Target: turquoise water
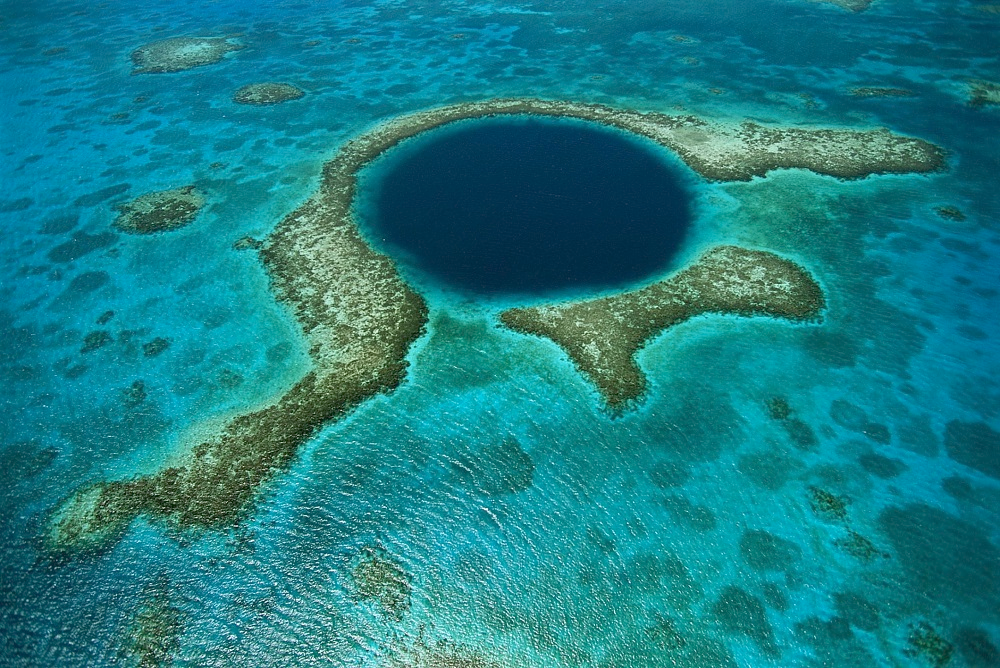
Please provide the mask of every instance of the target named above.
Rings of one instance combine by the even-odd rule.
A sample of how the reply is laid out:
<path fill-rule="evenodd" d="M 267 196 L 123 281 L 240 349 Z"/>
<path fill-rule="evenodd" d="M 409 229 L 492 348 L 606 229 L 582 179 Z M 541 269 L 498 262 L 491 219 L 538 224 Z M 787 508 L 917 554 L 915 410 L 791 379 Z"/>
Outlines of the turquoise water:
<path fill-rule="evenodd" d="M 0 666 L 136 665 L 134 622 L 159 599 L 172 611 L 163 647 L 176 666 L 437 665 L 419 649 L 452 642 L 472 666 L 990 666 L 1000 664 L 1000 540 L 998 306 L 1000 107 L 967 105 L 969 80 L 1000 81 L 995 45 L 1000 16 L 981 3 L 877 0 L 863 13 L 805 0 L 482 3 L 81 3 L 43 1 L 2 5 L 0 254 L 2 349 L 0 487 Z M 158 470 L 191 428 L 269 397 L 303 374 L 307 348 L 292 315 L 274 300 L 256 254 L 231 248 L 244 235 L 261 238 L 317 188 L 322 165 L 344 141 L 399 113 L 501 95 L 524 95 L 779 125 L 887 128 L 935 142 L 948 152 L 948 171 L 930 176 L 877 176 L 850 183 L 791 169 L 743 184 L 709 183 L 686 170 L 694 221 L 675 262 L 678 268 L 719 242 L 771 250 L 808 267 L 826 291 L 828 310 L 819 325 L 718 316 L 695 318 L 658 338 L 637 356 L 651 387 L 641 406 L 616 419 L 553 343 L 497 328 L 497 312 L 516 301 L 477 300 L 409 275 L 431 305 L 429 332 L 411 349 L 409 377 L 395 393 L 375 398 L 304 445 L 292 469 L 269 484 L 251 517 L 234 531 L 182 536 L 141 519 L 108 552 L 65 561 L 45 555 L 40 539 L 51 509 L 81 485 Z M 137 238 L 113 230 L 114 206 L 144 193 L 193 183 L 209 202 L 194 224 L 168 234 Z M 159 38 L 234 35 L 245 47 L 215 64 L 171 74 L 131 75 L 130 51 Z M 410 606 L 397 618 L 359 595 L 350 575 L 358 554 L 378 544 L 410 574 Z M 293 82 L 306 96 L 267 108 L 232 103 L 238 87 L 266 80 Z M 908 88 L 912 97 L 864 98 L 849 93 L 864 85 Z M 151 357 L 142 348 L 159 337 L 170 345 Z M 942 205 L 962 210 L 964 221 L 940 216 Z M 775 419 L 776 396 L 788 403 L 788 417 Z"/>

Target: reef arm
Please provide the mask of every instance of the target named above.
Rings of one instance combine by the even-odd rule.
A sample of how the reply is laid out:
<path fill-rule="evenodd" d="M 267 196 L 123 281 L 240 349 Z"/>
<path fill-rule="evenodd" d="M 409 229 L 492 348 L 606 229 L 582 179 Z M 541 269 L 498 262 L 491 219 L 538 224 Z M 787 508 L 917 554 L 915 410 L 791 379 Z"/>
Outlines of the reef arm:
<path fill-rule="evenodd" d="M 291 464 L 300 446 L 321 428 L 374 395 L 395 389 L 405 377 L 407 351 L 423 330 L 427 317 L 427 305 L 399 276 L 392 262 L 366 245 L 349 215 L 354 192 L 353 161 L 341 154 L 340 169 L 327 169 L 320 192 L 279 224 L 261 252 L 275 295 L 292 310 L 309 344 L 312 369 L 281 396 L 252 411 L 235 416 L 214 432 L 209 432 L 190 452 L 180 455 L 179 462 L 154 473 L 128 480 L 100 482 L 77 491 L 53 512 L 43 539 L 50 552 L 95 551 L 112 545 L 138 515 L 146 515 L 178 529 L 214 529 L 235 525 L 251 507 L 260 487 Z"/>
<path fill-rule="evenodd" d="M 795 263 L 771 253 L 732 246 L 719 246 L 708 251 L 693 264 L 672 277 L 637 290 L 597 299 L 563 304 L 511 309 L 501 313 L 500 321 L 510 329 L 551 339 L 564 350 L 581 373 L 592 381 L 611 410 L 619 412 L 642 396 L 647 380 L 635 361 L 635 354 L 656 335 L 695 316 L 710 313 L 750 316 L 767 316 L 800 322 L 817 320 L 826 305 L 821 288 L 807 271 Z"/>

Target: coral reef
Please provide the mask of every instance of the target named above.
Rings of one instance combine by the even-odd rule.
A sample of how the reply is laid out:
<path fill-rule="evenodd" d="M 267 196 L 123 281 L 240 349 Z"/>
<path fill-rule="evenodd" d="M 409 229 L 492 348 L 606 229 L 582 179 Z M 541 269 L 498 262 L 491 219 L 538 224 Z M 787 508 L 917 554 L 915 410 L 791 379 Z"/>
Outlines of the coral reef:
<path fill-rule="evenodd" d="M 785 398 L 781 397 L 771 397 L 765 403 L 765 407 L 770 418 L 780 424 L 784 429 L 793 445 L 801 450 L 809 450 L 818 444 L 818 439 L 809 424 L 794 416 L 794 412 Z"/>
<path fill-rule="evenodd" d="M 977 80 L 970 83 L 968 104 L 975 108 L 979 108 L 987 106 L 1000 105 L 1000 84 L 994 82 L 982 80 Z"/>
<path fill-rule="evenodd" d="M 130 54 L 134 67 L 133 74 L 177 72 L 218 62 L 229 52 L 240 50 L 243 46 L 226 38 L 176 37 L 150 43 L 138 48 Z"/>
<path fill-rule="evenodd" d="M 127 632 L 121 653 L 126 661 L 126 665 L 133 665 L 139 668 L 157 668 L 170 665 L 179 647 L 179 639 L 184 627 L 184 614 L 173 603 L 170 595 L 171 583 L 164 575 L 145 589 L 142 601 Z"/>
<path fill-rule="evenodd" d="M 847 535 L 834 541 L 834 545 L 844 553 L 861 561 L 865 562 L 869 562 L 880 556 L 886 556 L 866 537 L 852 530 L 848 530 Z"/>
<path fill-rule="evenodd" d="M 961 210 L 954 206 L 948 205 L 934 207 L 934 211 L 942 218 L 950 221 L 961 222 L 966 220 L 966 215 Z"/>
<path fill-rule="evenodd" d="M 407 351 L 423 330 L 427 317 L 426 303 L 403 282 L 390 259 L 374 251 L 360 235 L 351 212 L 359 170 L 394 145 L 429 129 L 458 120 L 505 114 L 571 117 L 610 125 L 651 139 L 674 151 L 697 173 L 711 180 L 747 180 L 779 168 L 799 167 L 841 178 L 859 178 L 878 173 L 932 172 L 944 167 L 944 152 L 927 142 L 878 130 L 767 128 L 755 124 L 725 125 L 694 118 L 616 109 L 599 105 L 529 99 L 510 98 L 452 105 L 388 119 L 344 144 L 324 168 L 318 193 L 282 220 L 260 251 L 276 297 L 290 308 L 308 341 L 312 369 L 285 392 L 224 423 L 207 427 L 199 443 L 156 473 L 128 480 L 94 483 L 75 492 L 51 513 L 43 540 L 51 551 L 62 552 L 105 548 L 141 513 L 179 529 L 220 528 L 234 525 L 249 511 L 261 486 L 290 465 L 300 446 L 324 424 L 340 418 L 369 397 L 395 389 L 405 377 Z M 573 312 L 588 313 L 601 334 L 574 329 L 569 320 L 563 323 L 569 335 L 559 343 L 574 346 L 575 361 L 594 379 L 610 404 L 617 407 L 640 395 L 646 384 L 633 359 L 634 352 L 658 331 L 703 312 L 764 314 L 796 320 L 815 320 L 825 304 L 819 286 L 799 266 L 768 253 L 721 246 L 673 278 L 625 295 L 572 305 L 507 311 L 505 321 L 540 327 L 542 312 L 557 320 Z M 213 62 L 241 46 L 222 38 L 174 38 L 142 47 L 132 55 L 138 72 L 175 71 Z M 180 189 L 167 217 L 176 221 L 189 215 L 198 197 L 193 190 Z M 162 214 L 142 215 L 152 202 L 140 198 L 125 207 L 139 220 L 155 224 Z M 615 322 L 616 317 L 645 315 L 656 322 Z"/>
<path fill-rule="evenodd" d="M 180 188 L 146 193 L 129 202 L 116 206 L 120 214 L 113 224 L 115 228 L 121 231 L 134 234 L 149 234 L 174 230 L 192 223 L 205 202 L 204 198 L 192 185 Z"/>
<path fill-rule="evenodd" d="M 85 335 L 83 344 L 81 347 L 80 352 L 84 354 L 97 350 L 112 342 L 112 336 L 107 330 L 94 330 Z"/>
<path fill-rule="evenodd" d="M 141 345 L 145 357 L 155 357 L 162 353 L 170 347 L 170 339 L 162 337 L 157 337 Z"/>
<path fill-rule="evenodd" d="M 739 587 L 734 585 L 727 585 L 721 592 L 719 598 L 712 606 L 712 611 L 723 627 L 731 633 L 745 635 L 755 642 L 762 652 L 771 657 L 779 657 L 779 651 L 775 643 L 773 630 L 768 620 L 765 608 L 760 600 Z"/>
<path fill-rule="evenodd" d="M 820 488 L 814 487 L 809 487 L 809 503 L 813 513 L 819 517 L 843 522 L 847 520 L 847 501 L 843 498 Z"/>
<path fill-rule="evenodd" d="M 260 486 L 288 467 L 302 444 L 324 424 L 341 417 L 368 398 L 396 388 L 405 376 L 407 351 L 423 330 L 428 313 L 424 301 L 402 281 L 390 259 L 373 251 L 360 236 L 351 214 L 358 169 L 396 142 L 373 131 L 345 145 L 325 167 L 318 194 L 283 219 L 269 237 L 261 253 L 274 293 L 292 310 L 310 344 L 311 370 L 282 394 L 218 426 L 212 426 L 189 452 L 179 453 L 172 463 L 154 474 L 121 481 L 99 482 L 77 491 L 52 512 L 43 540 L 50 551 L 68 553 L 103 549 L 115 541 L 137 515 L 144 514 L 179 529 L 216 529 L 235 525 L 250 509 Z"/>
<path fill-rule="evenodd" d="M 869 8 L 873 0 L 817 0 L 820 1 L 835 5 L 843 9 L 856 13 L 861 12 Z"/>
<path fill-rule="evenodd" d="M 770 253 L 731 246 L 721 246 L 708 251 L 692 265 L 672 277 L 641 289 L 603 298 L 550 306 L 509 309 L 500 315 L 503 324 L 516 331 L 549 338 L 563 348 L 581 372 L 594 382 L 610 409 L 619 410 L 642 395 L 646 386 L 645 378 L 635 361 L 635 354 L 654 336 L 697 315 L 715 313 L 749 316 L 763 315 L 795 321 L 816 321 L 826 304 L 820 287 L 806 271 L 794 263 Z"/>
<path fill-rule="evenodd" d="M 953 420 L 947 423 L 945 430 L 945 443 L 949 458 L 995 479 L 1000 479 L 1000 433 L 984 422 L 965 422 L 958 420 Z"/>
<path fill-rule="evenodd" d="M 909 89 L 888 87 L 857 87 L 850 90 L 850 94 L 854 97 L 865 98 L 891 98 L 912 97 L 916 94 Z"/>
<path fill-rule="evenodd" d="M 508 663 L 502 664 L 491 659 L 479 652 L 451 641 L 441 640 L 431 643 L 421 638 L 411 646 L 396 650 L 391 656 L 386 664 L 388 668 L 498 668 L 502 665 L 512 665 Z"/>
<path fill-rule="evenodd" d="M 383 547 L 376 545 L 364 547 L 352 562 L 351 577 L 357 598 L 376 602 L 385 616 L 400 620 L 409 607 L 412 588 L 409 575 L 399 563 Z"/>
<path fill-rule="evenodd" d="M 450 464 L 455 476 L 470 487 L 488 496 L 498 496 L 516 493 L 530 488 L 533 484 L 534 464 L 530 456 L 521 447 L 515 436 L 508 436 L 497 442 L 489 443 L 477 451 L 456 455 Z"/>
<path fill-rule="evenodd" d="M 263 246 L 263 242 L 251 236 L 244 236 L 239 239 L 233 244 L 232 248 L 239 251 L 246 250 L 260 250 Z"/>
<path fill-rule="evenodd" d="M 954 649 L 952 644 L 945 639 L 929 624 L 925 622 L 919 622 L 911 631 L 908 637 L 908 646 L 907 653 L 912 656 L 921 655 L 935 668 L 942 668 L 950 662 Z"/>
<path fill-rule="evenodd" d="M 243 86 L 236 91 L 233 96 L 233 101 L 240 104 L 261 106 L 278 104 L 284 102 L 301 98 L 305 95 L 304 91 L 293 85 L 285 83 L 269 82 L 263 82 Z"/>

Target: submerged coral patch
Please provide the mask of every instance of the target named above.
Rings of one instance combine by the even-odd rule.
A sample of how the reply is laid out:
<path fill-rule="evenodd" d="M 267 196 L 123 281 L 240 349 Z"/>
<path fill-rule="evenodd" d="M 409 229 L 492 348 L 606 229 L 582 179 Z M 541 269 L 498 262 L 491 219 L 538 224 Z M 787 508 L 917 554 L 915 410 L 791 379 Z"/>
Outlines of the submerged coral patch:
<path fill-rule="evenodd" d="M 367 546 L 361 550 L 352 563 L 351 576 L 356 595 L 362 600 L 369 600 L 378 604 L 382 612 L 387 616 L 398 619 L 409 609 L 412 587 L 409 575 L 394 557 L 381 546 Z"/>
<path fill-rule="evenodd" d="M 243 46 L 227 38 L 175 37 L 151 43 L 138 48 L 132 52 L 131 57 L 134 67 L 133 74 L 154 73 L 168 73 L 181 71 L 218 62 L 229 52 L 240 50 Z"/>
<path fill-rule="evenodd" d="M 205 202 L 204 198 L 193 186 L 148 193 L 117 207 L 120 213 L 113 226 L 120 231 L 135 234 L 149 234 L 170 231 L 190 224 L 196 217 Z"/>
<path fill-rule="evenodd" d="M 899 98 L 912 97 L 916 94 L 909 89 L 889 87 L 857 87 L 850 90 L 852 97 L 865 98 Z"/>
<path fill-rule="evenodd" d="M 970 83 L 968 100 L 970 106 L 977 108 L 988 106 L 1000 105 L 1000 84 L 991 81 L 981 80 L 977 80 Z"/>
<path fill-rule="evenodd" d="M 945 427 L 945 443 L 949 457 L 955 461 L 975 469 L 993 478 L 1000 479 L 1000 433 L 984 422 L 965 422 L 958 420 L 952 420 Z"/>
<path fill-rule="evenodd" d="M 263 106 L 276 104 L 301 98 L 305 95 L 304 91 L 293 85 L 285 83 L 265 82 L 247 85 L 240 88 L 233 94 L 233 101 L 242 104 Z"/>

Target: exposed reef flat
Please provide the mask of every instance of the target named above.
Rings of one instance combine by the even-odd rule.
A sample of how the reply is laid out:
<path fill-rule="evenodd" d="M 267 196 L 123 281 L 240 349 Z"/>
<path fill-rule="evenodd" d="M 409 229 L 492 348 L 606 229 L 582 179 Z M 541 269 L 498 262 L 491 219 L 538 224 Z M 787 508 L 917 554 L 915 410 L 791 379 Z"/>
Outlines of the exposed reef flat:
<path fill-rule="evenodd" d="M 192 185 L 180 188 L 146 193 L 131 201 L 117 207 L 121 213 L 112 225 L 120 231 L 135 234 L 149 234 L 174 230 L 189 224 L 194 220 L 205 202 L 204 198 Z"/>
<path fill-rule="evenodd" d="M 193 37 L 175 37 L 151 43 L 138 48 L 132 52 L 131 57 L 134 67 L 133 74 L 177 72 L 218 62 L 229 52 L 243 49 L 242 45 L 222 37 L 209 38 Z"/>
<path fill-rule="evenodd" d="M 825 299 L 819 286 L 809 273 L 797 264 L 768 252 L 749 250 L 733 246 L 720 246 L 708 251 L 692 265 L 672 277 L 637 290 L 591 300 L 508 310 L 500 315 L 502 323 L 513 330 L 551 339 L 565 351 L 580 371 L 594 383 L 611 409 L 619 410 L 640 397 L 645 389 L 647 380 L 635 361 L 635 353 L 660 332 L 700 314 L 715 313 L 749 316 L 763 315 L 795 321 L 816 321 L 825 306 Z"/>
<path fill-rule="evenodd" d="M 285 83 L 269 82 L 264 82 L 247 85 L 240 88 L 233 94 L 233 101 L 241 104 L 263 106 L 276 104 L 301 98 L 305 95 L 304 91 L 293 85 Z"/>
<path fill-rule="evenodd" d="M 969 100 L 969 105 L 976 108 L 988 106 L 1000 105 L 1000 84 L 994 82 L 982 80 L 970 81 Z"/>
<path fill-rule="evenodd" d="M 52 512 L 43 539 L 53 552 L 101 549 L 115 540 L 139 514 L 161 519 L 177 529 L 222 528 L 237 523 L 249 509 L 261 485 L 289 466 L 300 446 L 319 429 L 374 395 L 394 389 L 405 376 L 407 352 L 427 321 L 426 302 L 401 279 L 390 259 L 374 251 L 361 236 L 351 213 L 358 171 L 379 155 L 409 137 L 453 121 L 504 114 L 570 117 L 597 122 L 647 137 L 674 151 L 698 173 L 710 180 L 747 180 L 781 167 L 799 167 L 842 178 L 859 178 L 878 173 L 930 172 L 944 167 L 943 151 L 928 142 L 883 131 L 766 128 L 752 123 L 725 125 L 691 117 L 639 112 L 581 103 L 512 98 L 451 105 L 386 120 L 344 144 L 324 168 L 319 192 L 280 222 L 260 252 L 277 298 L 289 306 L 309 343 L 312 369 L 286 393 L 207 431 L 207 437 L 160 472 L 127 480 L 98 482 L 78 490 Z M 551 330 L 605 395 L 610 405 L 619 406 L 643 393 L 645 381 L 631 356 L 653 334 L 701 312 L 767 314 L 801 321 L 815 318 L 824 305 L 821 290 L 802 268 L 768 253 L 726 247 L 714 250 L 675 278 L 617 297 L 543 309 L 522 309 L 506 314 L 512 325 L 539 328 L 550 318 L 564 327 Z M 592 317 L 596 336 L 566 319 L 575 312 Z M 647 322 L 615 322 L 615 317 L 642 316 Z"/>
<path fill-rule="evenodd" d="M 517 114 L 576 118 L 600 123 L 646 137 L 673 151 L 690 167 L 706 179 L 717 181 L 746 181 L 776 169 L 799 168 L 843 179 L 859 179 L 875 174 L 927 173 L 942 170 L 945 164 L 944 150 L 924 140 L 894 134 L 885 129 L 859 130 L 823 128 L 790 128 L 766 126 L 751 122 L 719 123 L 688 115 L 678 116 L 652 112 L 644 113 L 599 105 L 525 98 L 504 98 L 441 107 L 400 117 L 386 122 L 357 140 L 369 143 L 375 155 L 404 139 L 428 129 L 458 120 L 504 114 Z"/>

